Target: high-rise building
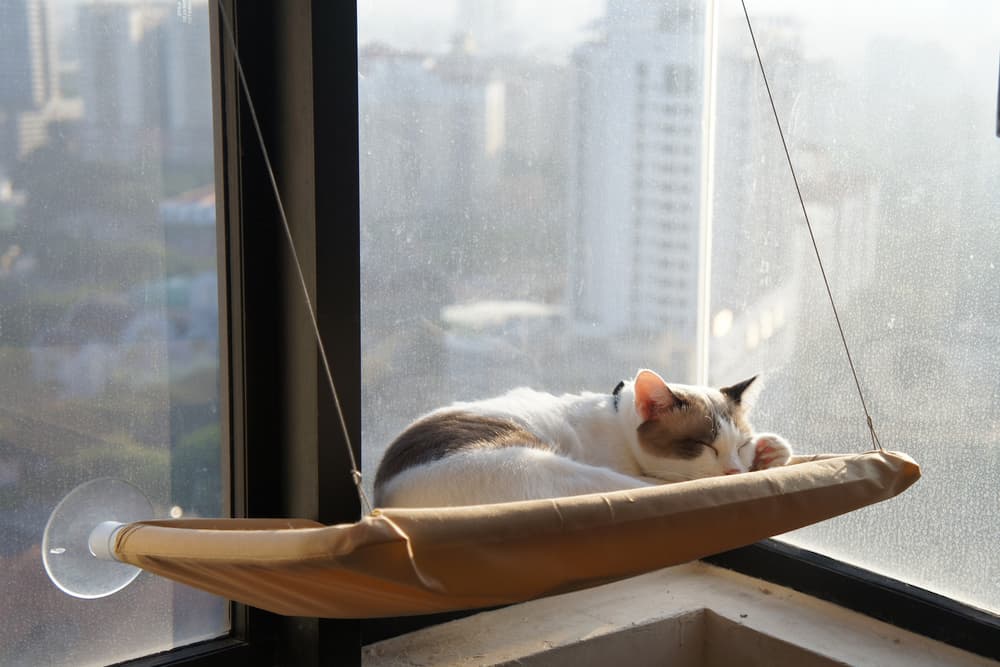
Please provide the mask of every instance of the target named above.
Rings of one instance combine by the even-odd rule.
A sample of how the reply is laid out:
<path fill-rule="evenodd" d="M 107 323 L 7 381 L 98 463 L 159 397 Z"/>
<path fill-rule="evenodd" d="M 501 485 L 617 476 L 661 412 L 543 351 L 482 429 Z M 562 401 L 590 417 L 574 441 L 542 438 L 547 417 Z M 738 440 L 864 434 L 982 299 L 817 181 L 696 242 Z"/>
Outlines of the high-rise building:
<path fill-rule="evenodd" d="M 829 318 L 829 308 L 820 289 L 821 278 L 749 34 L 741 14 L 720 22 L 716 67 L 716 97 L 713 139 L 715 160 L 712 220 L 712 261 L 709 357 L 713 374 L 720 382 L 781 366 L 811 341 L 804 333 L 812 323 Z M 789 17 L 777 15 L 756 20 L 755 29 L 771 87 L 826 272 L 840 303 L 849 303 L 856 292 L 868 284 L 877 262 L 880 185 L 856 160 L 848 169 L 835 156 L 838 141 L 850 143 L 856 121 L 845 116 L 840 106 L 829 101 L 847 99 L 847 89 L 831 62 L 803 55 L 802 28 Z"/>
<path fill-rule="evenodd" d="M 505 85 L 489 65 L 467 54 L 458 42 L 452 52 L 442 56 L 409 52 L 400 52 L 377 45 L 366 46 L 360 53 L 361 140 L 366 152 L 362 164 L 362 184 L 365 200 L 371 202 L 372 210 L 368 213 L 372 218 L 409 220 L 430 216 L 438 226 L 449 224 L 442 216 L 456 216 L 497 188 L 500 155 L 505 145 Z"/>
<path fill-rule="evenodd" d="M 0 0 L 0 109 L 6 112 L 38 110 L 44 107 L 55 95 L 57 80 L 54 53 L 44 0 Z"/>
<path fill-rule="evenodd" d="M 168 14 L 168 6 L 110 0 L 79 5 L 78 15 L 80 70 L 80 92 L 83 102 L 83 119 L 81 131 L 81 151 L 86 158 L 104 162 L 131 162 L 152 152 L 158 155 L 160 150 L 162 59 L 163 23 Z"/>
<path fill-rule="evenodd" d="M 185 3 L 186 11 L 179 16 L 169 4 L 118 0 L 99 0 L 79 6 L 78 33 L 80 69 L 80 91 L 83 103 L 81 147 L 86 158 L 106 162 L 129 162 L 145 157 L 161 158 L 171 164 L 210 165 L 212 154 L 211 71 L 205 64 L 209 61 L 208 8 L 206 0 Z"/>
<path fill-rule="evenodd" d="M 49 114 L 53 101 L 58 95 L 58 78 L 54 44 L 44 0 L 0 0 L 0 175 L 11 166 L 14 161 L 45 141 Z"/>
<path fill-rule="evenodd" d="M 571 196 L 576 215 L 570 233 L 568 298 L 577 331 L 604 337 L 626 332 L 650 332 L 669 345 L 669 357 L 686 366 L 692 358 L 697 330 L 702 181 L 704 45 L 705 15 L 701 2 L 629 2 L 609 0 L 603 39 L 580 48 L 573 54 L 577 80 L 575 119 L 575 154 Z"/>
<path fill-rule="evenodd" d="M 168 163 L 210 165 L 213 155 L 212 118 L 210 101 L 212 96 L 211 69 L 205 65 L 211 61 L 208 30 L 209 16 L 207 0 L 194 0 L 185 3 L 186 13 L 179 17 L 175 14 L 168 17 L 164 24 L 162 45 L 163 73 L 162 93 L 163 113 L 162 119 L 165 157 Z"/>

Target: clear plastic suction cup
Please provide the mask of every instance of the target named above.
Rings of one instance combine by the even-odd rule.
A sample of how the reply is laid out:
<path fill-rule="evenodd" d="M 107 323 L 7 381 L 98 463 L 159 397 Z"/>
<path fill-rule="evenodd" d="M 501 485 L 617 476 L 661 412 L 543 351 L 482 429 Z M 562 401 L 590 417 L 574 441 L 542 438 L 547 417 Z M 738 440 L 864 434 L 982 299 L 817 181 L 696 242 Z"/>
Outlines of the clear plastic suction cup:
<path fill-rule="evenodd" d="M 106 597 L 124 588 L 136 578 L 141 570 L 133 566 L 114 560 L 112 554 L 114 534 L 119 525 L 153 518 L 153 509 L 147 498 L 133 485 L 117 479 L 101 478 L 82 484 L 69 493 L 54 509 L 46 525 L 42 545 L 42 557 L 47 574 L 57 587 L 72 597 L 87 599 Z"/>

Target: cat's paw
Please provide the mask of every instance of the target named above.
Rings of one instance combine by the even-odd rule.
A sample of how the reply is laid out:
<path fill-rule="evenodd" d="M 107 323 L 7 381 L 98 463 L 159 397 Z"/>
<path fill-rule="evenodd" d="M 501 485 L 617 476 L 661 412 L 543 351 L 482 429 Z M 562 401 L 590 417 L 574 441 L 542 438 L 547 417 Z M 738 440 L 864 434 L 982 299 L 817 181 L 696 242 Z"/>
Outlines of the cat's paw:
<path fill-rule="evenodd" d="M 789 443 L 782 437 L 772 433 L 758 433 L 750 440 L 755 452 L 751 470 L 762 470 L 786 465 L 792 456 L 792 449 Z"/>

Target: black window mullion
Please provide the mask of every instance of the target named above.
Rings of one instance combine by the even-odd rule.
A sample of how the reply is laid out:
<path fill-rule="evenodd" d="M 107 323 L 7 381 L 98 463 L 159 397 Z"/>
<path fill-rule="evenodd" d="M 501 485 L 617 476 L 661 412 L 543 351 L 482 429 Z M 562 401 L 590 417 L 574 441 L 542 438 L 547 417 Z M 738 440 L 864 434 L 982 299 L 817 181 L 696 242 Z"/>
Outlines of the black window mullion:
<path fill-rule="evenodd" d="M 217 210 L 219 215 L 221 347 L 224 434 L 230 444 L 230 506 L 233 517 L 299 517 L 334 523 L 356 521 L 360 514 L 342 434 L 322 368 L 300 281 L 287 245 L 270 180 L 216 1 L 211 0 Z M 223 0 L 235 37 L 310 294 L 316 309 L 357 459 L 360 466 L 360 308 L 356 10 L 354 3 Z M 135 665 L 274 665 L 360 664 L 360 621 L 281 616 L 236 603 L 232 605 L 232 636 L 135 661 Z"/>
<path fill-rule="evenodd" d="M 357 467 L 361 466 L 361 275 L 357 14 L 356 3 L 313 0 L 313 65 L 315 133 L 317 236 L 316 257 L 319 325 L 324 338 Z M 316 366 L 323 389 L 320 393 L 321 468 L 323 479 L 320 495 L 320 517 L 326 523 L 354 521 L 361 516 L 361 505 L 350 472 L 350 459 L 322 370 Z"/>
<path fill-rule="evenodd" d="M 360 362 L 357 152 L 356 46 L 356 22 L 354 4 L 311 2 L 236 3 L 234 20 L 243 63 L 307 285 L 315 307 L 355 446 L 360 445 Z M 341 433 L 322 370 L 311 322 L 245 100 L 239 98 L 239 138 L 241 159 L 240 218 L 244 387 L 247 515 L 252 516 L 291 516 L 331 523 L 355 521 L 359 515 Z M 360 664 L 359 621 L 279 617 L 250 607 L 244 638 L 253 645 L 264 642 L 276 663 L 297 665 Z M 326 57 L 334 49 L 337 61 Z"/>

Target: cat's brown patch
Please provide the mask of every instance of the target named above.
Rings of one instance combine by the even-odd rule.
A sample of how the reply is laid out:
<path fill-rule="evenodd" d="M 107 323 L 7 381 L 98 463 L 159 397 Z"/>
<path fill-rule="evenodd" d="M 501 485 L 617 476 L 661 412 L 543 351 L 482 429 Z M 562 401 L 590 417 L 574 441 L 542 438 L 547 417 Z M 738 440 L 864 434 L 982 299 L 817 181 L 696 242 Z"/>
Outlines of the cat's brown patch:
<path fill-rule="evenodd" d="M 464 412 L 451 412 L 428 417 L 410 426 L 390 444 L 378 468 L 374 484 L 376 493 L 387 481 L 405 470 L 464 451 L 520 446 L 548 449 L 547 445 L 535 435 L 513 420 L 485 416 Z"/>
<path fill-rule="evenodd" d="M 739 431 L 749 436 L 751 431 L 745 417 L 745 411 L 736 403 L 727 397 L 692 392 L 679 388 L 671 387 L 671 392 L 678 398 L 678 405 L 657 415 L 640 426 L 636 432 L 640 446 L 651 454 L 668 458 L 693 459 L 701 455 L 706 445 L 711 445 L 717 437 L 720 424 L 725 420 L 732 422 Z"/>

